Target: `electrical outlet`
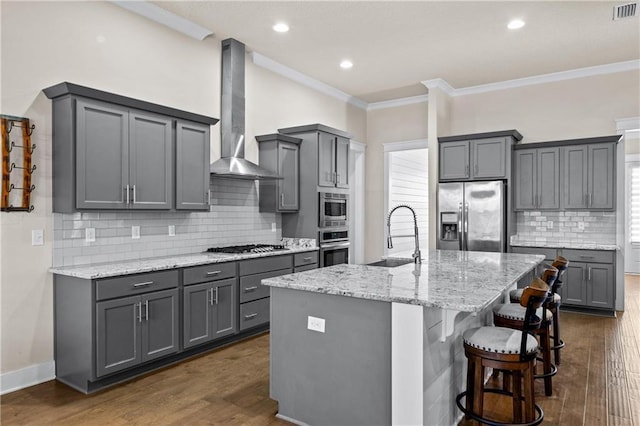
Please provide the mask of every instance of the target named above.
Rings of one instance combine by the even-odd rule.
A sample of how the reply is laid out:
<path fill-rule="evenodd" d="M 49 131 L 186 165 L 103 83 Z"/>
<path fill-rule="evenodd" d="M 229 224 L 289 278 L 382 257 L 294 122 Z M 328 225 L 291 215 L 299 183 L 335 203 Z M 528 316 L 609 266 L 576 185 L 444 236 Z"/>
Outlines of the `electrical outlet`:
<path fill-rule="evenodd" d="M 43 230 L 41 229 L 36 229 L 32 230 L 32 246 L 42 246 L 44 243 L 44 237 Z"/>
<path fill-rule="evenodd" d="M 311 316 L 308 316 L 308 324 L 307 326 L 309 330 L 316 331 L 322 333 L 326 332 L 325 331 L 325 319 L 315 317 Z"/>
<path fill-rule="evenodd" d="M 140 226 L 132 226 L 131 231 L 131 235 L 132 239 L 140 239 Z"/>
<path fill-rule="evenodd" d="M 168 235 L 171 236 L 175 236 L 175 225 L 168 225 Z"/>
<path fill-rule="evenodd" d="M 584 231 L 584 226 L 585 226 L 584 222 L 578 222 L 578 228 L 580 231 Z"/>
<path fill-rule="evenodd" d="M 273 222 L 272 225 L 271 230 L 272 232 L 276 232 L 277 231 L 277 227 L 275 222 Z"/>
<path fill-rule="evenodd" d="M 548 221 L 547 224 L 547 229 L 553 229 L 553 221 Z"/>
<path fill-rule="evenodd" d="M 88 242 L 95 242 L 96 239 L 95 228 L 86 228 L 85 231 L 85 241 Z"/>

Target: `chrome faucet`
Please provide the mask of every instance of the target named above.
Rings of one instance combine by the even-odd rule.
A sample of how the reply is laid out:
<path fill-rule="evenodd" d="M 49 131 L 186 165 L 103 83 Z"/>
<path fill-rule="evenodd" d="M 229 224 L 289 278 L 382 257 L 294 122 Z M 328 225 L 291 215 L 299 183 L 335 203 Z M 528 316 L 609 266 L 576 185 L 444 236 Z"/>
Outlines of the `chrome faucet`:
<path fill-rule="evenodd" d="M 421 263 L 421 254 L 419 246 L 419 235 L 418 230 L 417 217 L 415 212 L 413 208 L 407 205 L 401 204 L 393 208 L 389 213 L 387 217 L 387 246 L 389 249 L 393 248 L 392 238 L 391 231 L 391 216 L 397 209 L 402 208 L 406 208 L 410 210 L 413 215 L 414 223 L 414 235 L 397 235 L 394 237 L 415 237 L 415 249 L 412 257 L 415 263 Z"/>

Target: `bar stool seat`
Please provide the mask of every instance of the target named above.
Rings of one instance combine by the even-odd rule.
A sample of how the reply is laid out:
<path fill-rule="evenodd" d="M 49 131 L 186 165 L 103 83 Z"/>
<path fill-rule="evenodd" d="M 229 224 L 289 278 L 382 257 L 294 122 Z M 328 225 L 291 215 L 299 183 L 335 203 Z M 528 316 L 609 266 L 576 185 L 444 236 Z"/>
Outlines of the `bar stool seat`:
<path fill-rule="evenodd" d="M 467 330 L 463 334 L 463 343 L 470 346 L 483 351 L 504 354 L 519 354 L 523 331 L 502 327 L 494 327 L 486 326 Z M 526 337 L 526 348 L 525 353 L 529 354 L 537 352 L 538 348 L 538 340 L 533 336 L 529 334 Z"/>
<path fill-rule="evenodd" d="M 519 321 L 524 321 L 526 310 L 527 309 L 515 303 L 506 303 L 504 304 L 499 304 L 493 307 L 493 311 L 494 315 L 505 319 Z M 541 308 L 537 309 L 535 314 L 538 318 L 538 320 L 542 319 L 543 315 L 545 316 L 543 325 L 549 325 L 553 319 L 553 315 L 551 311 Z"/>

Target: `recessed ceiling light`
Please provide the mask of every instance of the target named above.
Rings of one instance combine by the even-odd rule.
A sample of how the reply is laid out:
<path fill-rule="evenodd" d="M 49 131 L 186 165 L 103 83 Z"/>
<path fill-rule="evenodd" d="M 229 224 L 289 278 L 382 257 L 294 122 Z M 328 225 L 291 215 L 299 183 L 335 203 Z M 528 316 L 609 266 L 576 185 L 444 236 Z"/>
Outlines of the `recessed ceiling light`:
<path fill-rule="evenodd" d="M 344 60 L 340 63 L 340 67 L 344 69 L 349 69 L 353 67 L 353 63 L 351 61 L 347 60 Z"/>
<path fill-rule="evenodd" d="M 525 22 L 519 19 L 515 19 L 511 21 L 510 21 L 508 25 L 508 28 L 511 29 L 518 29 L 522 28 L 525 24 Z"/>
<path fill-rule="evenodd" d="M 285 23 L 284 23 L 281 22 L 276 24 L 272 27 L 274 31 L 282 33 L 290 31 L 289 30 L 289 26 Z"/>

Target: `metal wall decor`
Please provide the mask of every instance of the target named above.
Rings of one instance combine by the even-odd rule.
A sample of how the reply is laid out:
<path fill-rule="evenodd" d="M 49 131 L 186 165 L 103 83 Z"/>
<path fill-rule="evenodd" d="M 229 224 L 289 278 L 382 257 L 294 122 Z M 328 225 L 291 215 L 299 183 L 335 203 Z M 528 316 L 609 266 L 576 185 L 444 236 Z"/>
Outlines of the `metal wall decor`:
<path fill-rule="evenodd" d="M 36 165 L 32 163 L 32 155 L 37 146 L 31 143 L 31 136 L 36 126 L 31 124 L 28 118 L 4 115 L 0 115 L 2 142 L 2 183 L 0 203 L 1 210 L 8 212 L 16 211 L 31 212 L 35 208 L 30 202 L 31 193 L 35 190 L 35 186 L 31 182 L 31 177 L 36 169 Z"/>

